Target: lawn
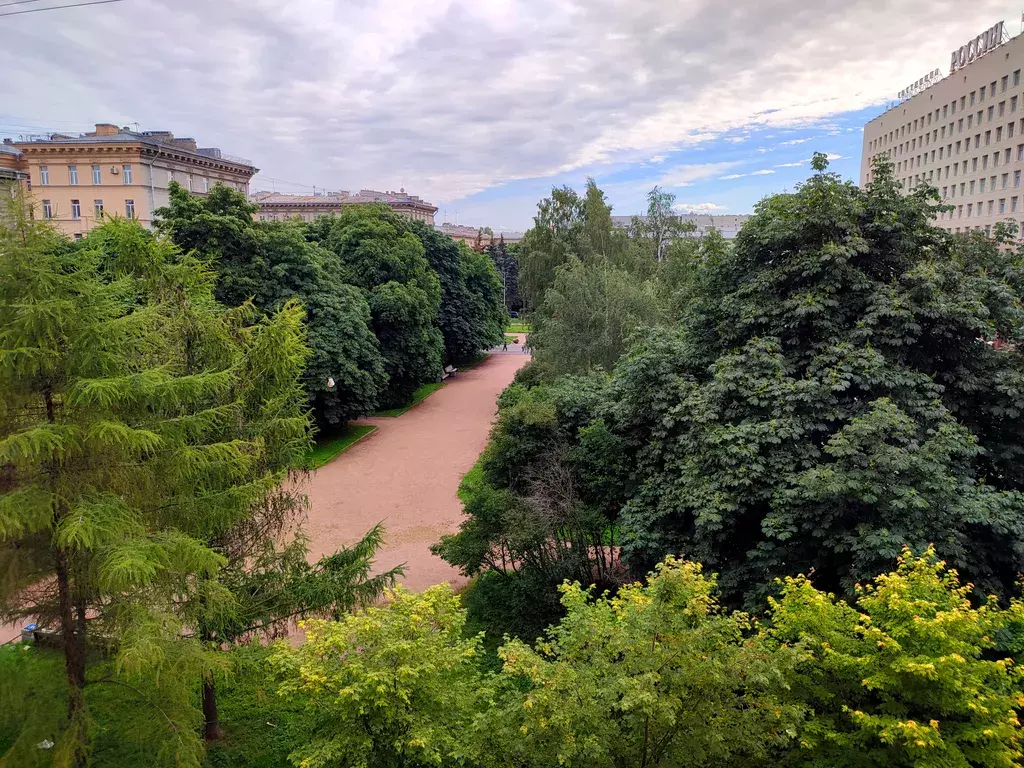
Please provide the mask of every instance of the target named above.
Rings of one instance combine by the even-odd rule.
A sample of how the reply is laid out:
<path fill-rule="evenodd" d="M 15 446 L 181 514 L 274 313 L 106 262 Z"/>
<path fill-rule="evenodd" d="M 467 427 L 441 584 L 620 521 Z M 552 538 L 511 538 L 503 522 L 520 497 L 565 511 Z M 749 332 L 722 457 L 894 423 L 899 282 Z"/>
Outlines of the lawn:
<path fill-rule="evenodd" d="M 306 458 L 308 469 L 315 470 L 327 464 L 358 441 L 376 430 L 377 426 L 367 425 L 348 425 L 340 434 L 319 439 L 316 445 Z"/>
<path fill-rule="evenodd" d="M 508 333 L 531 333 L 531 328 L 529 324 L 520 322 L 510 322 L 505 330 Z"/>
<path fill-rule="evenodd" d="M 289 765 L 287 755 L 308 739 L 308 724 L 297 705 L 278 697 L 273 672 L 265 662 L 270 650 L 258 645 L 240 648 L 225 654 L 226 666 L 218 682 L 220 716 L 226 737 L 208 747 L 203 765 L 212 768 L 276 768 Z M 35 746 L 47 739 L 54 741 L 65 725 L 66 691 L 62 657 L 58 652 L 18 643 L 0 646 L 0 761 L 28 768 L 50 766 L 53 755 Z M 143 683 L 140 688 L 106 684 L 87 685 L 86 700 L 92 722 L 92 765 L 114 768 L 133 768 L 144 765 L 169 765 L 175 762 L 169 753 L 176 735 L 158 713 L 172 703 L 152 694 L 152 689 Z M 110 661 L 94 660 L 87 677 L 94 681 L 112 673 Z M 198 705 L 198 680 L 191 704 Z M 200 722 L 190 723 L 198 735 Z"/>
<path fill-rule="evenodd" d="M 402 407 L 374 412 L 372 415 L 376 417 L 397 417 L 402 415 L 434 392 L 444 386 L 444 382 L 433 382 L 422 385 L 414 393 L 411 402 Z"/>

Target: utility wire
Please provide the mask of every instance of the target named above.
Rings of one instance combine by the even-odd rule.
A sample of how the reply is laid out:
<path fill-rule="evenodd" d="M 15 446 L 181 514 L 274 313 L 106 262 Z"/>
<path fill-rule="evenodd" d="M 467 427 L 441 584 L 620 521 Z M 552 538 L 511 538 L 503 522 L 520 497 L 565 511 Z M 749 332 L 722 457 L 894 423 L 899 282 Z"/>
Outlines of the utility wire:
<path fill-rule="evenodd" d="M 43 0 L 15 0 L 15 2 L 0 3 L 0 8 L 4 7 L 24 4 L 34 2 L 40 2 Z"/>
<path fill-rule="evenodd" d="M 7 16 L 17 15 L 37 12 L 67 9 L 79 7 L 120 2 L 124 0 L 94 0 L 88 2 L 66 5 L 54 6 L 43 8 L 36 8 L 4 13 L 0 13 L 0 18 Z M 33 1 L 31 0 L 17 0 L 17 2 L 8 4 L 12 5 Z"/>

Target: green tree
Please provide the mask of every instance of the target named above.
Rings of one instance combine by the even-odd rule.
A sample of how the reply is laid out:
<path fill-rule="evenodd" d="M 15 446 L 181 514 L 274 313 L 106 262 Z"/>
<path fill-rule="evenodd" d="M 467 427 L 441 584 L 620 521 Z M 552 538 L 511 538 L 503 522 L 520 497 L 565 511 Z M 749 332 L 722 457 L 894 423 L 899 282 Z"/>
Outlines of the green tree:
<path fill-rule="evenodd" d="M 298 746 L 290 757 L 293 763 L 308 768 L 330 768 L 346 766 L 430 766 L 460 764 L 472 755 L 468 738 L 481 678 L 477 665 L 480 637 L 464 638 L 465 615 L 450 587 L 446 583 L 415 594 L 400 589 L 389 594 L 389 602 L 338 622 L 305 621 L 306 640 L 297 650 L 281 644 L 272 660 L 281 679 L 280 692 L 302 703 L 313 721 L 310 743 Z"/>
<path fill-rule="evenodd" d="M 486 253 L 493 263 L 498 274 L 501 285 L 503 302 L 508 312 L 517 312 L 522 309 L 522 300 L 519 295 L 518 282 L 518 264 L 516 255 L 517 247 L 507 245 L 502 235 L 498 241 L 491 243 L 488 247 Z"/>
<path fill-rule="evenodd" d="M 336 266 L 329 267 L 332 279 L 353 284 L 362 289 L 370 308 L 374 332 L 380 343 L 389 384 L 387 392 L 381 395 L 381 405 L 394 408 L 407 403 L 421 384 L 436 380 L 441 374 L 444 340 L 437 323 L 442 291 L 438 278 L 426 260 L 423 243 L 408 229 L 406 222 L 382 205 L 353 206 L 340 216 L 322 217 L 310 225 L 310 237 L 332 251 L 337 257 Z"/>
<path fill-rule="evenodd" d="M 545 376 L 582 372 L 594 367 L 610 370 L 627 349 L 631 336 L 638 328 L 659 324 L 664 318 L 655 281 L 645 281 L 603 259 L 594 259 L 586 264 L 574 258 L 558 269 L 554 282 L 546 292 L 540 313 L 543 317 L 531 339 L 531 345 L 536 349 L 534 360 Z"/>
<path fill-rule="evenodd" d="M 426 260 L 439 279 L 441 294 L 438 321 L 444 340 L 444 354 L 447 361 L 457 363 L 471 360 L 483 351 L 501 342 L 507 316 L 503 306 L 498 275 L 485 256 L 420 222 L 409 222 L 406 226 L 423 243 Z"/>
<path fill-rule="evenodd" d="M 529 311 L 535 311 L 542 303 L 546 290 L 554 281 L 556 269 L 574 255 L 581 259 L 587 254 L 585 231 L 584 199 L 569 187 L 552 188 L 552 196 L 538 202 L 538 212 L 534 219 L 534 226 L 526 232 L 518 251 L 519 287 L 524 306 Z"/>
<path fill-rule="evenodd" d="M 1021 760 L 1019 720 L 1022 677 L 1013 660 L 998 651 L 996 643 L 1020 622 L 1021 604 L 1016 600 L 1010 610 L 1001 610 L 994 596 L 978 606 L 972 605 L 970 585 L 961 585 L 955 571 L 947 571 L 931 549 L 917 559 L 907 549 L 900 558 L 898 570 L 857 589 L 853 606 L 813 587 L 805 577 L 786 578 L 780 597 L 771 601 L 770 622 L 760 633 L 778 648 L 798 647 L 807 653 L 792 674 L 792 696 L 808 706 L 808 716 L 799 729 L 799 747 L 781 758 L 782 765 L 837 768 L 869 766 L 1011 766 Z"/>
<path fill-rule="evenodd" d="M 307 240 L 302 225 L 295 222 L 255 222 L 252 217 L 256 207 L 246 201 L 242 194 L 218 184 L 205 198 L 195 197 L 179 185 L 172 183 L 169 206 L 157 210 L 157 226 L 186 251 L 193 250 L 210 260 L 217 274 L 216 298 L 233 307 L 250 301 L 263 312 L 274 312 L 290 300 L 299 300 L 308 312 L 308 336 L 312 354 L 304 374 L 304 386 L 320 429 L 333 429 L 375 409 L 388 382 L 379 343 L 372 330 L 369 306 L 359 290 L 342 279 L 336 255 Z"/>
<path fill-rule="evenodd" d="M 992 243 L 960 240 L 932 226 L 934 189 L 903 196 L 885 164 L 876 167 L 876 181 L 862 190 L 827 173 L 818 173 L 797 191 L 765 199 L 730 250 L 702 263 L 688 291 L 701 299 L 690 304 L 677 331 L 653 334 L 614 371 L 610 429 L 629 441 L 636 491 L 623 508 L 627 555 L 636 568 L 658 561 L 666 552 L 685 551 L 721 573 L 726 598 L 757 607 L 775 577 L 813 571 L 823 589 L 841 592 L 889 567 L 905 543 L 920 550 L 933 541 L 940 555 L 986 592 L 1008 595 L 1024 560 L 1019 454 L 1014 446 L 1023 425 L 1012 395 L 1021 380 L 1019 256 Z"/>
<path fill-rule="evenodd" d="M 0 609 L 7 620 L 31 617 L 59 634 L 68 684 L 68 718 L 55 750 L 57 764 L 84 765 L 88 751 L 89 719 L 82 690 L 88 683 L 123 682 L 126 677 L 87 681 L 86 654 L 93 650 L 114 655 L 124 677 L 150 674 L 161 681 L 161 696 L 177 705 L 173 712 L 187 721 L 190 686 L 210 665 L 200 646 L 181 637 L 207 613 L 229 609 L 231 596 L 216 579 L 225 559 L 208 546 L 210 532 L 238 521 L 280 478 L 270 465 L 306 445 L 306 417 L 288 413 L 286 401 L 267 402 L 275 382 L 269 375 L 255 381 L 246 374 L 280 371 L 305 356 L 296 307 L 256 327 L 245 324 L 244 313 L 218 313 L 212 298 L 212 276 L 201 263 L 123 219 L 107 223 L 79 249 L 65 249 L 51 230 L 28 219 L 22 206 L 5 211 L 0 226 L 0 300 L 3 408 L 0 423 L 0 458 L 6 469 L 0 504 L 0 528 L 3 581 Z M 195 765 L 200 752 L 191 729 L 171 720 L 174 760 Z"/>
<path fill-rule="evenodd" d="M 503 661 L 500 703 L 484 712 L 485 763 L 497 767 L 543 765 L 630 767 L 763 765 L 775 750 L 787 745 L 801 716 L 801 705 L 786 702 L 787 675 L 798 658 L 796 651 L 780 648 L 771 653 L 759 642 L 746 639 L 751 624 L 745 614 L 722 612 L 713 594 L 715 581 L 704 576 L 699 565 L 668 559 L 651 574 L 647 584 L 626 585 L 616 597 L 596 597 L 575 583 L 561 588 L 566 615 L 534 648 L 520 641 L 507 642 L 498 652 Z"/>

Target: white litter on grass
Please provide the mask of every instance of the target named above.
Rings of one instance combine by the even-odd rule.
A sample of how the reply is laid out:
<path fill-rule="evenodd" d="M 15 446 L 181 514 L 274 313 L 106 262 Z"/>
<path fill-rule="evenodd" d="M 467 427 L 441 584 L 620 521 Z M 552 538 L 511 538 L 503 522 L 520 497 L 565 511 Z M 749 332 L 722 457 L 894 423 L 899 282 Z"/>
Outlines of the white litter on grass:
<path fill-rule="evenodd" d="M 46 739 L 36 745 L 40 749 L 50 749 L 54 746 L 54 742 L 50 741 L 51 740 Z"/>

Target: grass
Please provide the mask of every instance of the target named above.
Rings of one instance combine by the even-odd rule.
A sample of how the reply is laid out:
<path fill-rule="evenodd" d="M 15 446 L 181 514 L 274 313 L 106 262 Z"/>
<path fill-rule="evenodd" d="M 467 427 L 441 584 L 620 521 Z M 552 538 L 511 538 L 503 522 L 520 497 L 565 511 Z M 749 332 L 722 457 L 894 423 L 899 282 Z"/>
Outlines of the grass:
<path fill-rule="evenodd" d="M 506 334 L 504 338 L 507 343 L 511 344 L 518 343 L 519 339 L 518 335 L 512 335 Z"/>
<path fill-rule="evenodd" d="M 230 650 L 227 670 L 218 681 L 218 705 L 225 737 L 209 746 L 202 764 L 209 768 L 276 768 L 289 765 L 287 755 L 309 739 L 309 724 L 298 705 L 278 697 L 274 676 L 266 663 L 268 648 L 256 645 Z M 54 756 L 34 746 L 45 739 L 55 741 L 66 725 L 66 692 L 62 656 L 57 651 L 14 643 L 0 646 L 0 761 L 26 768 L 49 766 Z M 168 706 L 168 702 L 155 697 L 150 704 L 129 687 L 102 684 L 86 686 L 86 701 L 92 723 L 92 765 L 119 768 L 175 764 L 169 753 L 156 757 L 167 746 L 173 734 L 152 705 Z M 104 677 L 112 663 L 99 660 L 90 663 L 89 680 Z M 190 705 L 199 707 L 198 680 Z M 198 736 L 200 724 L 194 720 L 190 725 Z M 153 690 L 140 683 L 149 694 Z"/>
<path fill-rule="evenodd" d="M 374 412 L 372 415 L 378 417 L 396 417 L 400 416 L 425 399 L 434 392 L 444 386 L 444 382 L 432 382 L 423 385 L 414 392 L 412 399 L 407 405 L 396 408 L 378 411 Z"/>
<path fill-rule="evenodd" d="M 531 328 L 529 324 L 520 322 L 510 322 L 506 329 L 506 333 L 531 333 Z"/>
<path fill-rule="evenodd" d="M 308 469 L 312 470 L 320 468 L 331 461 L 354 444 L 376 430 L 377 426 L 367 425 L 348 425 L 339 435 L 324 437 L 318 440 L 316 445 L 306 458 Z"/>

